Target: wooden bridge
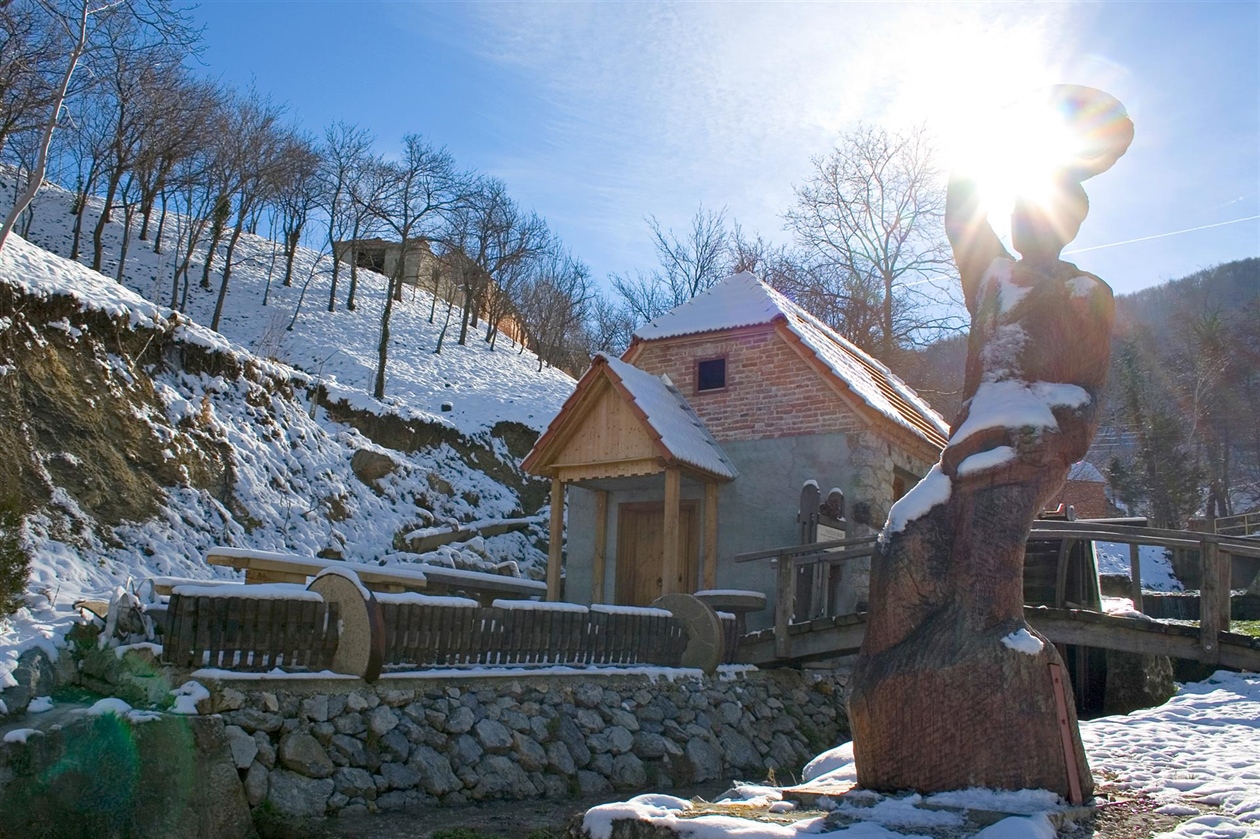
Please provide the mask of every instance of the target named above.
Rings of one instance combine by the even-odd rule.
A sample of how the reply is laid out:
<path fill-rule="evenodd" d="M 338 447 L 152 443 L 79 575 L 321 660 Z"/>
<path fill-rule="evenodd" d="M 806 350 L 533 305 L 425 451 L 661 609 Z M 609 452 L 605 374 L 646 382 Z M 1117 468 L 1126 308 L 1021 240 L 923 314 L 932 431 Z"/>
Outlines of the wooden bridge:
<path fill-rule="evenodd" d="M 1230 561 L 1233 556 L 1260 558 L 1260 541 L 1211 533 L 1155 529 L 1101 521 L 1038 521 L 1030 534 L 1025 576 L 1026 620 L 1053 643 L 1191 659 L 1214 665 L 1260 672 L 1260 639 L 1229 632 L 1231 608 Z M 739 660 L 760 665 L 783 664 L 857 653 L 865 631 L 866 613 L 836 615 L 814 614 L 807 620 L 789 620 L 794 612 L 809 611 L 797 598 L 797 580 L 827 576 L 801 572 L 816 566 L 833 566 L 873 555 L 875 536 L 802 545 L 741 555 L 735 561 L 777 560 L 778 592 L 775 627 L 742 637 Z M 1139 549 L 1144 544 L 1197 553 L 1200 573 L 1200 625 L 1161 622 L 1140 614 L 1142 607 Z M 1136 613 L 1128 615 L 1103 614 L 1092 550 L 1086 550 L 1096 541 L 1130 545 L 1131 595 Z"/>

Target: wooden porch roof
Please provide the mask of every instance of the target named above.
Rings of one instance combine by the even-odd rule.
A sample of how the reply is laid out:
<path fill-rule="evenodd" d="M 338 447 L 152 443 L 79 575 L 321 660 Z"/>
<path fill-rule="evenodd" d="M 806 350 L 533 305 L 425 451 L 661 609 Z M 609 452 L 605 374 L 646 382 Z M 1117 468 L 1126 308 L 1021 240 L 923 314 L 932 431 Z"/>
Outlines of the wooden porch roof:
<path fill-rule="evenodd" d="M 630 364 L 598 354 L 572 394 L 521 464 L 528 473 L 558 478 L 565 482 L 657 474 L 669 467 L 679 467 L 706 481 L 731 481 L 739 473 L 679 391 L 668 380 L 647 374 Z"/>

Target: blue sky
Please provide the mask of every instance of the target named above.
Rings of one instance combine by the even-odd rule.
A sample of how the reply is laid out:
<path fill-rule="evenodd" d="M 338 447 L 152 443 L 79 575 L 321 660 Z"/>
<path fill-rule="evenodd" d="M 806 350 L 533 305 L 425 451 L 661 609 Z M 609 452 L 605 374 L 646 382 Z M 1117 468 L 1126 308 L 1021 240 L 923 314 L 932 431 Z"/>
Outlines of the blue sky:
<path fill-rule="evenodd" d="M 541 213 L 598 278 L 653 264 L 646 215 L 681 229 L 701 202 L 771 239 L 784 240 L 781 215 L 792 204 L 792 186 L 808 176 L 810 156 L 826 153 L 840 133 L 864 121 L 895 127 L 924 121 L 940 138 L 945 154 L 993 107 L 1044 84 L 1065 82 L 1100 86 L 1125 102 L 1136 125 L 1135 144 L 1113 170 L 1086 183 L 1093 208 L 1069 258 L 1108 281 L 1122 294 L 1228 260 L 1260 254 L 1260 2 L 983 4 L 941 3 L 467 3 L 205 0 L 195 14 L 206 29 L 205 71 L 237 85 L 255 84 L 282 102 L 312 132 L 339 118 L 372 129 L 387 153 L 405 132 L 417 131 L 448 147 L 462 164 L 502 177 L 517 200 Z"/>

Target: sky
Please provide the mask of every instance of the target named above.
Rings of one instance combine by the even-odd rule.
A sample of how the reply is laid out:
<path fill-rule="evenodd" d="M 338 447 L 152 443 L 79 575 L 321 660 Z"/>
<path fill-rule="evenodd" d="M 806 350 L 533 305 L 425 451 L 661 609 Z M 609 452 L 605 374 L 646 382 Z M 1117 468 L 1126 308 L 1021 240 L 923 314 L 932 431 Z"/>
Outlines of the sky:
<path fill-rule="evenodd" d="M 967 134 L 1003 104 L 1051 83 L 1085 84 L 1104 89 L 1125 103 L 1137 129 L 1132 147 L 1113 169 L 1086 183 L 1092 210 L 1067 257 L 1125 294 L 1228 260 L 1260 254 L 1260 2 L 957 3 L 759 2 L 370 2 L 366 0 L 203 0 L 194 16 L 205 28 L 204 71 L 237 86 L 252 84 L 288 105 L 291 115 L 312 133 L 339 119 L 372 129 L 387 154 L 407 132 L 419 132 L 449 149 L 461 164 L 504 179 L 517 201 L 539 212 L 601 282 L 611 273 L 650 269 L 654 263 L 647 216 L 681 232 L 700 204 L 773 241 L 788 241 L 782 219 L 815 156 L 827 154 L 843 133 L 863 123 L 897 129 L 922 123 L 937 137 L 945 165 L 965 148 Z"/>

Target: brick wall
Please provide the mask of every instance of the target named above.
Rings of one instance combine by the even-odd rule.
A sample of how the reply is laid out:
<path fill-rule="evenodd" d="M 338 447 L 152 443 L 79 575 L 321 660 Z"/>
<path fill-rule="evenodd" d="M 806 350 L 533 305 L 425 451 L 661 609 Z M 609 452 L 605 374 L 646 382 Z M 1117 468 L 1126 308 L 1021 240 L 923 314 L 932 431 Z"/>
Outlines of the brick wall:
<path fill-rule="evenodd" d="M 859 419 L 819 374 L 771 329 L 700 340 L 666 340 L 644 344 L 634 360 L 635 366 L 654 375 L 668 375 L 718 441 L 760 439 L 832 432 L 851 432 L 863 427 Z M 726 388 L 716 391 L 696 392 L 696 360 L 726 356 Z"/>
<path fill-rule="evenodd" d="M 1048 505 L 1052 510 L 1060 502 L 1074 507 L 1077 519 L 1094 518 L 1102 518 L 1111 515 L 1104 491 L 1104 484 L 1094 481 L 1081 481 L 1067 480 L 1056 499 Z"/>

